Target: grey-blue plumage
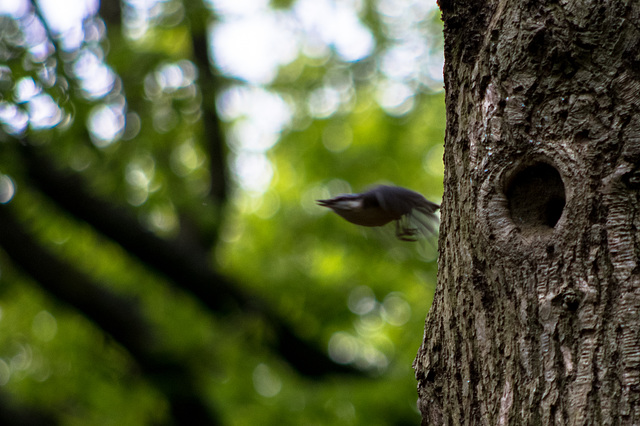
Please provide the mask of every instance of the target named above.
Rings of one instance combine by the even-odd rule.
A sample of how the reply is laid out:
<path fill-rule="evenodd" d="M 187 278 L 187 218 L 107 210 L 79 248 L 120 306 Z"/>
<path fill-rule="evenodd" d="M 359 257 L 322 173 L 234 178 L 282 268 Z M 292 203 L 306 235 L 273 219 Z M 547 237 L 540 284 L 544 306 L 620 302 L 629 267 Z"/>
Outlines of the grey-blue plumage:
<path fill-rule="evenodd" d="M 396 235 L 399 239 L 407 241 L 416 241 L 419 236 L 435 232 L 435 226 L 437 219 L 435 213 L 440 206 L 428 200 L 418 193 L 405 188 L 394 186 L 381 185 L 360 194 L 344 194 L 327 200 L 317 200 L 318 204 L 329 208 L 348 221 L 358 225 L 371 227 L 382 226 L 392 221 L 396 221 Z"/>

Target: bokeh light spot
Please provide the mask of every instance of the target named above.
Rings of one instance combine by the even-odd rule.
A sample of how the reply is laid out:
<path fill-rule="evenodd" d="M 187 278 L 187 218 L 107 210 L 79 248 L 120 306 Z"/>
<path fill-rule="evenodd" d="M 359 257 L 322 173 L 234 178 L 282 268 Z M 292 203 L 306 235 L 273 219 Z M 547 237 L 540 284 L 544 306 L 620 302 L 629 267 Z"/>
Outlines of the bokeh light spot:
<path fill-rule="evenodd" d="M 34 318 L 32 322 L 32 331 L 34 335 L 39 339 L 45 342 L 52 340 L 55 336 L 57 332 L 57 322 L 54 316 L 47 311 L 40 311 Z"/>
<path fill-rule="evenodd" d="M 354 362 L 358 354 L 359 345 L 356 338 L 344 332 L 335 332 L 330 339 L 328 349 L 330 358 L 339 364 L 348 364 Z"/>
<path fill-rule="evenodd" d="M 13 181 L 9 176 L 5 175 L 0 175 L 0 203 L 3 204 L 9 203 L 15 194 L 16 187 Z"/>
<path fill-rule="evenodd" d="M 408 302 L 398 293 L 391 293 L 386 296 L 382 304 L 383 307 L 382 314 L 386 322 L 394 326 L 401 326 L 407 323 L 411 317 L 411 308 Z"/>
<path fill-rule="evenodd" d="M 344 151 L 350 146 L 353 141 L 353 132 L 350 126 L 343 124 L 330 124 L 323 130 L 322 139 L 323 145 L 330 151 L 337 153 Z"/>
<path fill-rule="evenodd" d="M 348 298 L 348 307 L 354 314 L 363 315 L 369 313 L 376 307 L 376 299 L 373 290 L 367 286 L 358 286 L 351 291 Z"/>
<path fill-rule="evenodd" d="M 282 381 L 278 375 L 270 368 L 266 365 L 261 363 L 253 370 L 253 382 L 256 392 L 265 397 L 271 398 L 277 395 L 282 390 Z"/>
<path fill-rule="evenodd" d="M 118 105 L 98 105 L 92 110 L 90 115 L 88 124 L 93 144 L 100 148 L 104 148 L 110 145 L 121 136 L 124 130 L 124 126 L 125 122 L 122 107 Z"/>
<path fill-rule="evenodd" d="M 8 364 L 2 359 L 0 359 L 0 386 L 4 386 L 5 385 L 9 382 L 11 375 L 11 370 Z"/>
<path fill-rule="evenodd" d="M 47 94 L 40 94 L 30 99 L 27 105 L 30 123 L 34 129 L 39 129 L 50 128 L 58 124 L 62 118 L 62 112 L 54 100 Z"/>

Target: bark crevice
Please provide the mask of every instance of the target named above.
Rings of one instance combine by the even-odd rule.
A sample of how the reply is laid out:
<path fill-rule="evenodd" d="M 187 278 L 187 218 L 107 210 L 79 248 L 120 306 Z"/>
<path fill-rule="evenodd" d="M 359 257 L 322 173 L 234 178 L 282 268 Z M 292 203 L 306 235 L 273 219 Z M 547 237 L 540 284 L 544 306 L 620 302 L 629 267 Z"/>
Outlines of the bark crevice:
<path fill-rule="evenodd" d="M 424 340 L 414 364 L 419 380 L 418 388 L 424 425 L 533 425 L 640 424 L 640 171 L 640 74 L 628 65 L 640 62 L 640 4 L 622 1 L 586 2 L 510 2 L 494 0 L 482 4 L 483 16 L 473 16 L 471 1 L 462 0 L 443 7 L 447 120 L 445 143 L 445 191 L 442 206 L 438 284 L 427 322 Z M 467 35 L 477 36 L 465 47 Z"/>

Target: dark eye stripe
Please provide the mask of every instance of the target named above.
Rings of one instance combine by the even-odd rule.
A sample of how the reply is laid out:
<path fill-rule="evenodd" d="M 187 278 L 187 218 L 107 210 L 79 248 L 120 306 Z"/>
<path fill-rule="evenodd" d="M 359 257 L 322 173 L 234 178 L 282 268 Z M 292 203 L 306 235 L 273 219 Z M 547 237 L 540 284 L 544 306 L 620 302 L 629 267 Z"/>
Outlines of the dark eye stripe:
<path fill-rule="evenodd" d="M 379 207 L 379 203 L 377 198 L 374 194 L 370 193 L 364 193 L 363 196 L 363 208 L 372 208 Z"/>

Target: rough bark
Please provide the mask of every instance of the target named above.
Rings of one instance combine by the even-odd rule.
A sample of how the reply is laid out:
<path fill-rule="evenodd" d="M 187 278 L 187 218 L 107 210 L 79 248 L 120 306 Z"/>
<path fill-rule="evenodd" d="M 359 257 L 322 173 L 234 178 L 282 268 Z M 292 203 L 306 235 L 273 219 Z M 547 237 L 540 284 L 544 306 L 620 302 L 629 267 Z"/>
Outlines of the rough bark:
<path fill-rule="evenodd" d="M 640 3 L 621 1 L 440 1 L 445 27 L 447 130 L 445 142 L 445 193 L 442 209 L 438 287 L 427 321 L 424 340 L 415 362 L 423 425 L 532 425 L 640 425 L 640 278 L 638 266 L 639 241 L 640 137 Z"/>

